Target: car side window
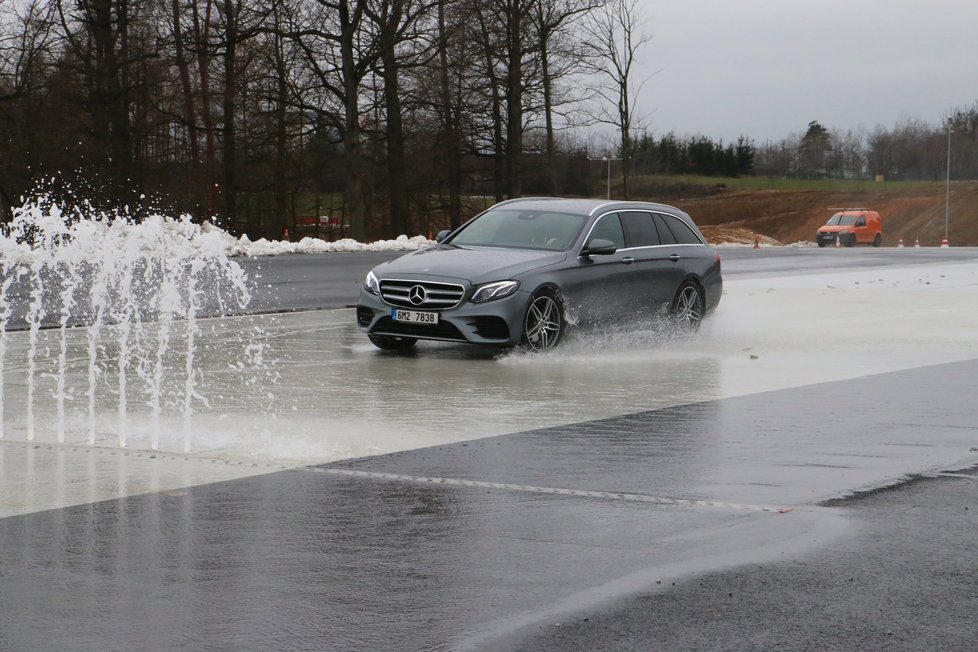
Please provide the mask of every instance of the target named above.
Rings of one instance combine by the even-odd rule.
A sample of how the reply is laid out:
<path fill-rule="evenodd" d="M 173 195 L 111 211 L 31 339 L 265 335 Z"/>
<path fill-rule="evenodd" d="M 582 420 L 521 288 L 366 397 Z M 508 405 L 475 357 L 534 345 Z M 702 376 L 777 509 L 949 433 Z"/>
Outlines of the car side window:
<path fill-rule="evenodd" d="M 864 216 L 860 216 L 857 220 L 855 226 L 860 227 L 865 227 L 866 225 L 866 219 Z"/>
<path fill-rule="evenodd" d="M 590 239 L 592 240 L 596 238 L 611 241 L 620 249 L 625 248 L 625 238 L 620 219 L 618 213 L 611 213 L 601 217 L 595 224 L 591 232 Z"/>
<path fill-rule="evenodd" d="M 653 214 L 654 220 L 658 233 L 661 244 L 666 245 L 677 244 L 677 241 L 671 230 L 668 227 L 665 221 L 665 216 L 655 213 L 657 214 Z"/>
<path fill-rule="evenodd" d="M 661 215 L 662 222 L 667 225 L 677 244 L 702 244 L 701 240 L 690 228 L 685 222 L 673 216 L 667 215 Z"/>
<path fill-rule="evenodd" d="M 660 238 L 651 214 L 646 212 L 623 212 L 621 216 L 627 235 L 628 247 L 635 247 L 656 246 L 661 244 Z"/>

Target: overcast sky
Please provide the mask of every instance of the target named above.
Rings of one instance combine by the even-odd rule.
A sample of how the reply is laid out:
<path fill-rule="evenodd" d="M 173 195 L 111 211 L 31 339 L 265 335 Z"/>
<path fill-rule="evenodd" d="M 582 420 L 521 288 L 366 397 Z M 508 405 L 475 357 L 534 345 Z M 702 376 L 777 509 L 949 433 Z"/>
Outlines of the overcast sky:
<path fill-rule="evenodd" d="M 679 136 L 701 134 L 729 142 L 742 133 L 760 143 L 803 132 L 813 119 L 829 128 L 870 130 L 877 125 L 889 126 L 913 117 L 935 125 L 952 109 L 971 107 L 978 99 L 978 0 L 638 0 L 646 19 L 645 30 L 653 36 L 640 53 L 641 67 L 637 79 L 657 71 L 644 85 L 637 109 L 645 118 L 642 125 L 658 136 L 673 130 Z"/>

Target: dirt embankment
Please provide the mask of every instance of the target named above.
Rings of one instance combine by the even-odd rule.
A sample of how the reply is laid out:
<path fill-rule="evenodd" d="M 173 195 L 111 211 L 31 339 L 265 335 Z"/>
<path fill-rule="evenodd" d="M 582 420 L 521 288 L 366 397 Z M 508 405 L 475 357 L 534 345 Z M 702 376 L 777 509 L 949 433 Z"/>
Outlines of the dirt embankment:
<path fill-rule="evenodd" d="M 755 234 L 761 243 L 813 241 L 815 232 L 831 215 L 836 208 L 860 207 L 878 211 L 884 220 L 884 246 L 896 246 L 902 237 L 905 246 L 912 246 L 918 238 L 921 246 L 939 246 L 944 235 L 945 213 L 945 187 L 940 184 L 922 184 L 918 187 L 902 188 L 884 188 L 856 192 L 824 191 L 730 190 L 708 197 L 670 202 L 688 212 L 701 227 L 705 235 L 715 242 L 753 242 Z M 952 246 L 978 246 L 978 182 L 951 183 L 948 240 Z"/>

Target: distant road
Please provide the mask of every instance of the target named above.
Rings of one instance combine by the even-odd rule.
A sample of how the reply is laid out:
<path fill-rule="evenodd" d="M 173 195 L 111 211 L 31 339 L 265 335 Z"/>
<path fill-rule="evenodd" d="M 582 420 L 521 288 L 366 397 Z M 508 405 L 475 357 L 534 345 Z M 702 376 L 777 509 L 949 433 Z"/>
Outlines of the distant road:
<path fill-rule="evenodd" d="M 378 252 L 303 254 L 235 259 L 244 269 L 251 282 L 251 301 L 244 313 L 269 313 L 348 308 L 356 305 L 362 283 L 367 272 L 376 265 L 404 254 L 404 252 Z M 853 269 L 969 261 L 978 260 L 978 248 L 858 248 L 854 249 L 773 247 L 755 250 L 749 247 L 719 248 L 725 278 L 771 277 Z M 6 330 L 19 330 L 28 328 L 27 314 L 30 297 L 29 276 L 25 276 L 6 294 L 11 310 Z M 56 294 L 48 292 L 41 322 L 44 328 L 58 327 L 61 309 Z M 85 308 L 87 292 L 82 282 L 70 326 L 89 324 Z M 213 293 L 205 293 L 199 298 L 203 302 L 199 316 L 221 316 L 223 309 Z"/>
<path fill-rule="evenodd" d="M 402 255 L 399 251 L 373 253 L 334 253 L 236 259 L 256 281 L 250 310 L 257 312 L 276 312 L 294 310 L 333 309 L 355 306 L 365 274 L 374 266 Z M 939 262 L 972 261 L 978 259 L 978 248 L 878 248 L 764 248 L 757 250 L 747 247 L 719 248 L 723 271 L 726 278 L 806 274 L 817 270 L 828 271 L 886 266 L 901 266 Z"/>

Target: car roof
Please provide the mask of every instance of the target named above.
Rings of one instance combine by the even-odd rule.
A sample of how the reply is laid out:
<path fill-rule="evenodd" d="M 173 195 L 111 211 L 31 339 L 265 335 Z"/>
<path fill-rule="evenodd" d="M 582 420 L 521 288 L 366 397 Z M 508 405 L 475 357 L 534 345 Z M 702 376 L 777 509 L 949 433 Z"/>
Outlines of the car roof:
<path fill-rule="evenodd" d="M 648 210 L 663 211 L 686 216 L 684 212 L 672 206 L 651 202 L 613 200 L 584 198 L 527 197 L 509 200 L 498 203 L 492 208 L 499 208 L 503 207 L 524 210 L 542 210 L 590 215 L 616 210 Z"/>

